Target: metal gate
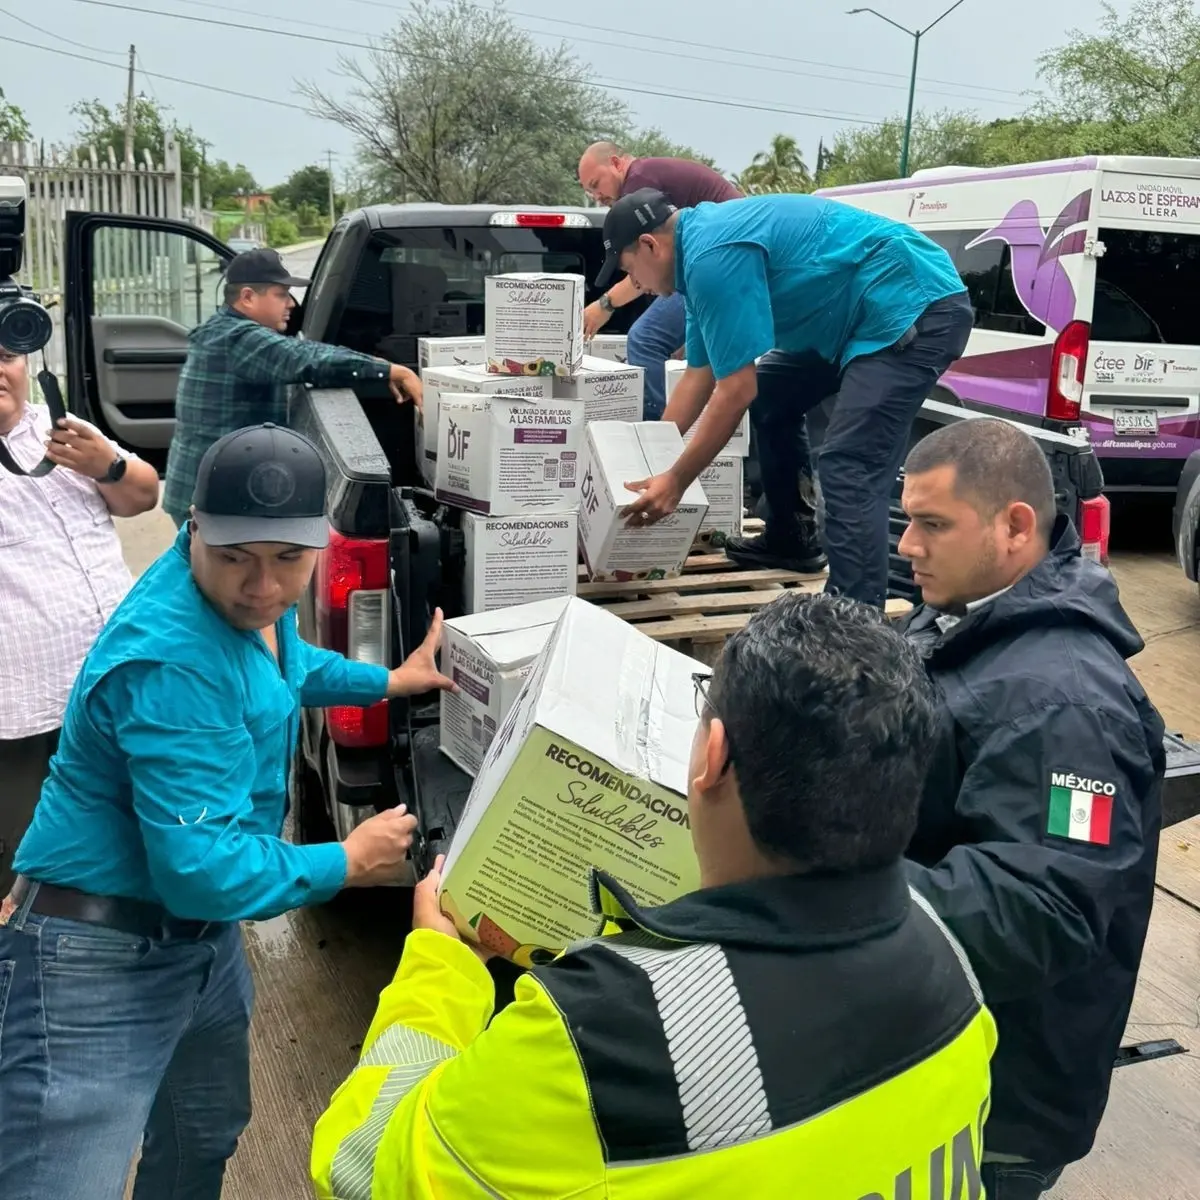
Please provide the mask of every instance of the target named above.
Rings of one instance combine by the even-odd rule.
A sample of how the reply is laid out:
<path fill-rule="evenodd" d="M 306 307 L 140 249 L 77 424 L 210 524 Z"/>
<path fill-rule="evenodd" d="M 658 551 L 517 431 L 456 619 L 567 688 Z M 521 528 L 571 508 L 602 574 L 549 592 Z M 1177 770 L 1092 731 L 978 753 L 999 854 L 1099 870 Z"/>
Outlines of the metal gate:
<path fill-rule="evenodd" d="M 103 158 L 93 149 L 73 159 L 54 153 L 47 155 L 31 144 L 0 144 L 0 173 L 23 177 L 28 191 L 25 254 L 18 280 L 35 291 L 54 319 L 55 335 L 44 352 L 51 371 L 65 376 L 65 349 L 62 327 L 62 303 L 65 284 L 65 219 L 67 211 L 91 211 L 187 220 L 198 225 L 210 225 L 201 209 L 199 175 L 182 173 L 178 144 L 170 138 L 164 146 L 163 162 L 156 163 L 147 151 L 131 170 L 117 160 L 110 146 Z M 120 311 L 128 302 L 131 312 L 154 312 L 167 302 L 173 280 L 152 257 L 131 252 L 120 261 L 104 262 L 103 279 L 114 295 L 104 297 L 106 311 Z"/>

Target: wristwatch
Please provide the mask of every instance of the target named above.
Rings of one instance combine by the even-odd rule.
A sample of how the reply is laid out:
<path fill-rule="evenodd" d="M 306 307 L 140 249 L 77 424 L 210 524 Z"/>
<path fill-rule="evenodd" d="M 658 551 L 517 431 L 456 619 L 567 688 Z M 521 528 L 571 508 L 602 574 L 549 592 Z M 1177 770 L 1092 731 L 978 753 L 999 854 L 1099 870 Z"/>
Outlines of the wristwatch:
<path fill-rule="evenodd" d="M 116 484 L 121 481 L 125 475 L 128 465 L 128 461 L 125 456 L 118 454 L 109 467 L 105 475 L 101 478 L 99 482 Z"/>
<path fill-rule="evenodd" d="M 614 307 L 607 293 L 603 293 L 599 299 L 598 303 L 602 310 L 611 314 L 614 310 Z"/>

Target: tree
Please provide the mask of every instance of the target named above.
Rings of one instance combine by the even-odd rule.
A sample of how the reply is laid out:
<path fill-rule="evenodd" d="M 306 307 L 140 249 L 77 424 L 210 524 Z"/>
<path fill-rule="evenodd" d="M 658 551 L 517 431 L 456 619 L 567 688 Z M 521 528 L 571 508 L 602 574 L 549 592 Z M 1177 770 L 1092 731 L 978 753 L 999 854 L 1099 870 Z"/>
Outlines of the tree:
<path fill-rule="evenodd" d="M 790 192 L 808 192 L 812 190 L 813 181 L 796 139 L 788 135 L 778 134 L 773 137 L 769 151 L 755 153 L 750 165 L 735 179 L 736 185 L 747 194 Z"/>
<path fill-rule="evenodd" d="M 828 152 L 821 179 L 822 187 L 828 187 L 896 178 L 904 128 L 903 116 L 895 116 L 874 127 L 859 127 L 839 132 Z M 972 113 L 947 111 L 931 112 L 920 111 L 914 114 L 909 160 L 911 171 L 945 165 L 983 165 L 988 162 L 985 127 Z"/>
<path fill-rule="evenodd" d="M 231 165 L 224 160 L 207 161 L 207 152 L 211 145 L 189 126 L 181 126 L 167 108 L 144 95 L 134 99 L 134 132 L 133 145 L 135 162 L 142 162 L 147 151 L 154 162 L 162 162 L 167 137 L 172 136 L 179 146 L 181 170 L 186 174 L 200 173 L 202 201 L 213 206 L 219 206 L 221 201 L 258 192 L 258 185 L 250 171 L 242 164 Z M 76 103 L 71 110 L 80 122 L 76 132 L 76 150 L 94 148 L 102 158 L 110 147 L 118 162 L 124 159 L 126 106 L 124 102 L 111 109 L 98 99 Z"/>
<path fill-rule="evenodd" d="M 293 172 L 285 183 L 273 189 L 272 196 L 277 203 L 289 208 L 298 209 L 305 204 L 313 206 L 323 213 L 328 214 L 330 181 L 330 173 L 327 168 L 315 165 L 307 165 Z"/>
<path fill-rule="evenodd" d="M 221 159 L 210 163 L 205 161 L 201 164 L 201 190 L 204 201 L 215 208 L 225 202 L 257 194 L 262 190 L 250 170 L 242 162 L 232 165 Z"/>
<path fill-rule="evenodd" d="M 335 99 L 310 82 L 302 88 L 314 112 L 353 133 L 375 194 L 394 200 L 421 200 L 454 203 L 567 203 L 580 198 L 576 172 L 580 151 L 593 140 L 618 137 L 630 125 L 626 106 L 587 79 L 585 66 L 564 46 L 545 48 L 513 23 L 500 5 L 485 11 L 470 0 L 453 0 L 445 6 L 419 0 L 362 63 L 343 57 L 339 67 L 352 86 L 348 100 Z"/>
<path fill-rule="evenodd" d="M 4 90 L 0 87 L 0 143 L 9 142 L 26 142 L 32 139 L 32 129 L 22 109 L 6 100 Z"/>

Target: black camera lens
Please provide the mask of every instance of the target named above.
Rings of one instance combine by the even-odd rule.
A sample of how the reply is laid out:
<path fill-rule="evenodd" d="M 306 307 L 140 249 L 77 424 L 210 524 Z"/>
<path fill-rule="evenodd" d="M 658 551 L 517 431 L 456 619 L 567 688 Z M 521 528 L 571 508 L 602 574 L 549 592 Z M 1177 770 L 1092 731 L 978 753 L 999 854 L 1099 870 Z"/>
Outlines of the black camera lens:
<path fill-rule="evenodd" d="M 52 319 L 46 309 L 36 302 L 22 296 L 6 300 L 0 299 L 0 345 L 13 354 L 32 354 L 42 349 L 51 340 L 53 333 Z"/>

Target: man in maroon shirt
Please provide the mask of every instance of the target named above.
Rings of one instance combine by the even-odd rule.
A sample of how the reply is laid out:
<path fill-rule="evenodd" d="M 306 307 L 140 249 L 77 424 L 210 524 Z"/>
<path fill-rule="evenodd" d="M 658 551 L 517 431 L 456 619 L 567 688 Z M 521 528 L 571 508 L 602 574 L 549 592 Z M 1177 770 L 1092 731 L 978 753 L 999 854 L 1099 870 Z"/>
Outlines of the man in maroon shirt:
<path fill-rule="evenodd" d="M 623 195 L 649 186 L 663 193 L 677 208 L 690 208 L 707 201 L 720 202 L 741 198 L 743 194 L 721 174 L 700 162 L 678 158 L 635 158 L 611 142 L 598 142 L 586 148 L 579 165 L 579 181 L 586 192 L 598 203 L 608 206 Z M 686 321 L 684 298 L 679 294 L 658 297 L 630 327 L 626 361 L 645 370 L 643 419 L 660 420 L 665 407 L 665 362 L 684 345 Z M 607 323 L 613 311 L 636 300 L 640 292 L 628 277 L 623 278 L 585 310 L 585 336 L 592 337 Z"/>

